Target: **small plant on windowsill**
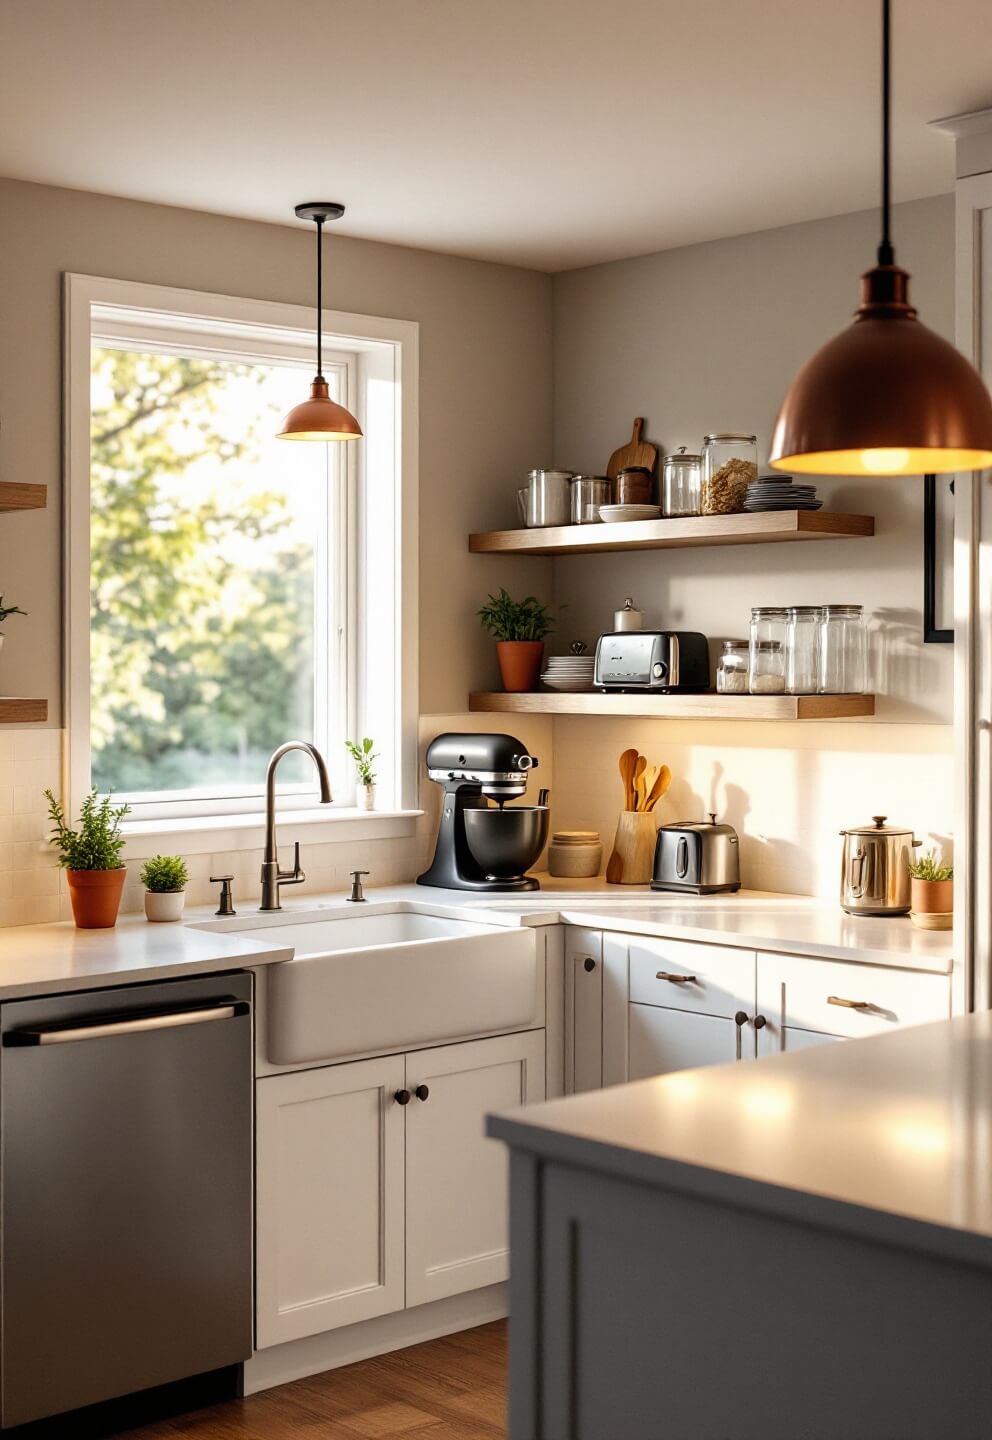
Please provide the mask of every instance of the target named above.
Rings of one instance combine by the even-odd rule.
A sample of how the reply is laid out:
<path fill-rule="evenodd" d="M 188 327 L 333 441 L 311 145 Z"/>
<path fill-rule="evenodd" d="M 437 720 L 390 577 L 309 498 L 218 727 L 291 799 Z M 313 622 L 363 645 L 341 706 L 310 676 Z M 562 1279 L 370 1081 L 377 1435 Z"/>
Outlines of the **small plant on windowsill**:
<path fill-rule="evenodd" d="M 357 794 L 358 808 L 369 812 L 374 809 L 376 776 L 372 765 L 379 757 L 378 752 L 374 752 L 374 740 L 369 737 L 365 737 L 360 741 L 345 740 L 345 746 L 355 765 L 358 784 Z"/>
<path fill-rule="evenodd" d="M 17 606 L 5 606 L 4 601 L 4 596 L 0 593 L 0 626 L 11 616 L 14 615 L 26 616 L 28 612 L 24 611 Z M 0 632 L 0 649 L 2 649 L 4 641 L 4 637 L 2 632 Z"/>
<path fill-rule="evenodd" d="M 496 640 L 497 656 L 504 690 L 513 693 L 533 691 L 537 686 L 544 654 L 544 639 L 555 625 L 546 607 L 531 595 L 520 601 L 514 601 L 502 587 L 497 594 L 488 596 L 488 603 L 477 612 L 481 624 Z"/>
<path fill-rule="evenodd" d="M 953 908 L 953 867 L 944 863 L 935 851 L 928 851 L 910 864 L 911 890 L 911 909 L 913 915 L 950 916 Z"/>
<path fill-rule="evenodd" d="M 116 923 L 126 871 L 122 858 L 125 841 L 119 826 L 131 808 L 126 804 L 114 806 L 110 795 L 99 801 L 94 788 L 80 806 L 79 829 L 74 829 L 67 823 L 63 808 L 49 788 L 44 793 L 49 803 L 49 815 L 55 827 L 49 842 L 59 850 L 58 864 L 66 871 L 75 924 L 79 928 L 112 928 Z"/>
<path fill-rule="evenodd" d="M 141 880 L 145 887 L 144 906 L 147 919 L 152 922 L 171 922 L 180 920 L 183 912 L 186 885 L 189 877 L 186 865 L 182 857 L 157 855 L 145 861 L 140 873 Z"/>

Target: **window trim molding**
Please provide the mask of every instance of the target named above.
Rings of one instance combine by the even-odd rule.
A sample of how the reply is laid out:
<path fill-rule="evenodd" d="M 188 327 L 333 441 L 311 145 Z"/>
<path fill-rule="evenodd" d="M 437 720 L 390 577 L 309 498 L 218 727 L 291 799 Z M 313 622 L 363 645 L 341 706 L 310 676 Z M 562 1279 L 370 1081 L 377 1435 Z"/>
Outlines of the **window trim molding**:
<path fill-rule="evenodd" d="M 90 684 L 89 579 L 90 350 L 93 308 L 101 305 L 180 317 L 183 330 L 197 329 L 206 337 L 241 325 L 253 343 L 297 331 L 303 343 L 313 343 L 313 308 L 67 272 L 63 275 L 63 656 L 65 748 L 63 793 L 70 808 L 79 805 L 80 776 L 89 773 L 89 688 Z M 334 336 L 335 347 L 366 355 L 378 372 L 389 370 L 393 384 L 393 468 L 402 477 L 396 496 L 395 553 L 399 560 L 396 593 L 393 752 L 389 760 L 399 777 L 396 800 L 399 811 L 414 811 L 418 799 L 419 541 L 419 325 L 415 322 L 326 309 L 321 316 L 324 332 Z M 356 673 L 361 677 L 382 658 L 367 655 L 359 633 Z M 365 492 L 363 453 L 357 487 L 361 509 Z M 356 719 L 359 730 L 371 723 L 360 711 Z M 81 472 L 88 478 L 84 488 L 73 481 Z M 162 821 L 163 827 L 174 828 L 176 820 Z M 350 823 L 344 814 L 335 823 Z"/>

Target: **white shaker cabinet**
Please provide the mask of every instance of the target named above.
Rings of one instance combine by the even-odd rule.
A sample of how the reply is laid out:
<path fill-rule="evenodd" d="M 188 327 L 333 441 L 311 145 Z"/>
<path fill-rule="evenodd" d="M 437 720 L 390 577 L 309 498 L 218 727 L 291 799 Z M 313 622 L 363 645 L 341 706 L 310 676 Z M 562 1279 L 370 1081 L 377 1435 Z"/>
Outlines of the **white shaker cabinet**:
<path fill-rule="evenodd" d="M 407 1087 L 412 1097 L 406 1110 L 406 1305 L 412 1306 L 500 1282 L 508 1276 L 506 1148 L 485 1136 L 485 1117 L 493 1111 L 506 1111 L 544 1098 L 544 1031 L 531 1031 L 408 1054 L 406 1058 Z"/>
<path fill-rule="evenodd" d="M 747 1044 L 749 1057 L 754 1055 L 753 1031 L 743 1021 L 739 1026 L 733 1018 L 701 1014 L 632 1003 L 629 1007 L 629 1039 L 628 1078 L 632 1081 L 673 1071 L 720 1064 L 746 1057 L 737 1049 Z"/>
<path fill-rule="evenodd" d="M 565 1087 L 566 1093 L 577 1093 L 601 1088 L 603 1084 L 603 1014 L 604 992 L 603 937 L 601 932 L 576 926 L 567 926 L 565 934 Z"/>
<path fill-rule="evenodd" d="M 404 1109 L 393 1097 L 406 1085 L 403 1055 L 271 1076 L 256 1082 L 257 1170 L 257 1342 L 259 1349 L 350 1324 L 401 1308 L 404 1300 Z"/>

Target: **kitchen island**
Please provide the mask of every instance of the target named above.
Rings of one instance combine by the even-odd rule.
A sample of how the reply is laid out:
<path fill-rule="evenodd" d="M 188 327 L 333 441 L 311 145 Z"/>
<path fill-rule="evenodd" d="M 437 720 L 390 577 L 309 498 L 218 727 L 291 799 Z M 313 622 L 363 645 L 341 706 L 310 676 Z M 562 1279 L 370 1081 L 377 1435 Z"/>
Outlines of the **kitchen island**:
<path fill-rule="evenodd" d="M 491 1117 L 488 1131 L 511 1150 L 511 1440 L 727 1440 L 978 1440 L 992 1432 L 992 1014 L 983 1013 L 766 1061 L 673 1074 Z"/>

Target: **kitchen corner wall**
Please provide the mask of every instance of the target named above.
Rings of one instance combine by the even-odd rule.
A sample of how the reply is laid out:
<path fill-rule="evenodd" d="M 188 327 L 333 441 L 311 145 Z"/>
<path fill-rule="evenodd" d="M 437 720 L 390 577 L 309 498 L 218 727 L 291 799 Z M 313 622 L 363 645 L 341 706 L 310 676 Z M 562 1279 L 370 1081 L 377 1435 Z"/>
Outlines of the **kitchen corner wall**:
<path fill-rule="evenodd" d="M 672 791 L 660 808 L 662 822 L 719 812 L 741 830 L 745 883 L 765 889 L 835 895 L 839 829 L 883 812 L 925 834 L 947 835 L 953 823 L 951 770 L 952 646 L 922 643 L 922 481 L 826 481 L 817 486 L 831 508 L 874 513 L 877 536 L 868 540 L 569 557 L 554 562 L 555 600 L 561 611 L 560 644 L 579 637 L 591 645 L 628 594 L 646 613 L 646 627 L 698 629 L 715 639 L 746 635 L 752 604 L 862 603 L 871 611 L 877 716 L 873 722 L 805 725 L 705 721 L 694 725 L 572 717 L 555 719 L 556 825 L 598 828 L 611 839 L 620 793 L 615 757 L 629 744 L 673 768 Z M 634 415 L 646 416 L 646 435 L 667 453 L 682 445 L 697 451 L 705 432 L 723 430 L 756 431 L 764 467 L 776 409 L 797 367 L 848 320 L 858 300 L 858 275 L 873 261 L 878 215 L 865 212 L 728 239 L 557 275 L 554 288 L 554 462 L 583 471 L 602 472 L 610 451 L 627 440 Z M 927 325 L 953 340 L 954 202 L 950 194 L 895 207 L 898 260 L 912 272 L 912 297 Z"/>

